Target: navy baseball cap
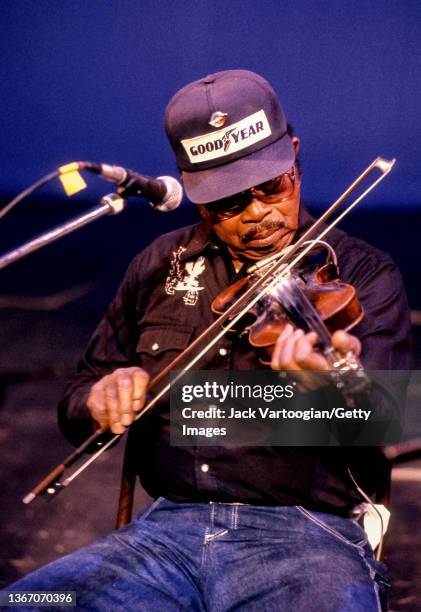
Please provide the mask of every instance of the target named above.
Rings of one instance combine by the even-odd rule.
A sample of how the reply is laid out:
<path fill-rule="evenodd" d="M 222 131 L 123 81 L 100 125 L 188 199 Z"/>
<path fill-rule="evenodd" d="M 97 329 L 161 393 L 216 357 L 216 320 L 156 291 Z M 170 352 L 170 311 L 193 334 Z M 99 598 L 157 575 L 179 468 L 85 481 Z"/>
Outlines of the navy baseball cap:
<path fill-rule="evenodd" d="M 287 121 L 276 94 L 268 82 L 256 73 L 244 70 L 228 70 L 209 75 L 185 86 L 175 94 L 165 109 L 165 129 L 176 157 L 176 162 L 181 172 L 186 193 L 191 201 L 198 204 L 209 203 L 248 189 L 282 174 L 291 168 L 296 158 L 291 138 L 287 133 Z"/>

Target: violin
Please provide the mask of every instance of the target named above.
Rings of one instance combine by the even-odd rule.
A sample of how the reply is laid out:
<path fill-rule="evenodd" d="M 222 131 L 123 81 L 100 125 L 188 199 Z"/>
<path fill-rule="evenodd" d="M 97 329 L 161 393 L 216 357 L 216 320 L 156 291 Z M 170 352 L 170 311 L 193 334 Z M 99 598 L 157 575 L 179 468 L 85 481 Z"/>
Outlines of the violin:
<path fill-rule="evenodd" d="M 316 242 L 313 248 L 293 271 L 286 277 L 280 276 L 279 280 L 270 291 L 261 297 L 248 313 L 255 320 L 246 327 L 250 344 L 257 349 L 265 350 L 266 357 L 259 357 L 262 364 L 269 365 L 267 355 L 271 356 L 274 344 L 288 322 L 305 332 L 315 331 L 318 336 L 317 348 L 326 355 L 330 349 L 330 335 L 337 330 L 349 331 L 362 320 L 364 313 L 353 286 L 343 282 L 339 278 L 336 258 L 332 248 L 326 243 L 321 244 Z M 224 290 L 214 299 L 211 308 L 215 314 L 222 315 L 234 304 L 254 280 L 255 273 L 241 278 Z M 320 251 L 326 252 L 321 265 L 314 261 L 315 257 L 320 256 Z"/>
<path fill-rule="evenodd" d="M 259 360 L 263 365 L 270 366 L 274 345 L 288 322 L 305 332 L 316 332 L 318 338 L 316 347 L 325 357 L 332 368 L 334 384 L 341 392 L 349 409 L 354 407 L 359 396 L 370 391 L 370 381 L 366 375 L 359 360 L 355 354 L 350 352 L 344 356 L 337 353 L 332 346 L 331 334 L 337 330 L 349 331 L 362 320 L 364 313 L 353 286 L 339 280 L 335 253 L 328 243 L 316 241 L 313 247 L 294 270 L 287 275 L 281 273 L 278 281 L 275 274 L 270 291 L 263 294 L 245 316 L 249 319 L 241 333 L 248 333 L 249 344 L 260 352 Z M 238 302 L 241 295 L 252 281 L 253 275 L 239 279 L 219 294 L 213 302 L 211 308 L 217 314 L 221 315 Z M 328 251 L 320 266 L 312 261 L 313 252 L 321 249 Z M 327 378 L 316 374 L 312 376 L 314 386 L 325 386 Z M 299 384 L 298 388 L 305 390 L 305 386 Z"/>
<path fill-rule="evenodd" d="M 361 377 L 361 389 L 367 389 L 367 380 L 355 355 L 349 355 L 344 358 L 336 354 L 331 344 L 331 333 L 335 328 L 349 330 L 361 320 L 363 313 L 352 286 L 341 282 L 335 271 L 334 262 L 328 261 L 320 267 L 312 268 L 305 259 L 317 242 L 321 243 L 325 235 L 367 195 L 391 170 L 396 160 L 389 161 L 378 157 L 363 172 L 302 236 L 284 252 L 275 254 L 256 263 L 248 269 L 248 275 L 222 292 L 214 301 L 212 307 L 219 317 L 162 371 L 149 382 L 148 390 L 153 389 L 182 363 L 182 369 L 151 398 L 138 413 L 135 422 L 153 407 L 187 371 L 193 367 L 212 347 L 246 315 L 252 315 L 255 320 L 248 330 L 251 344 L 258 349 L 264 349 L 269 353 L 287 320 L 306 331 L 316 331 L 319 339 L 319 348 L 326 356 L 334 368 L 352 372 Z M 111 434 L 107 428 L 100 427 L 85 442 L 58 465 L 24 497 L 23 502 L 29 504 L 39 495 L 47 492 L 51 497 L 67 486 L 85 469 L 124 434 Z M 374 170 L 379 170 L 381 174 L 326 227 L 325 223 Z M 96 451 L 69 476 L 61 482 L 64 472 L 78 461 L 87 450 L 91 451 L 95 446 Z M 344 389 L 343 394 L 351 404 L 356 394 L 360 390 L 354 381 L 350 390 Z M 344 385 L 340 380 L 336 386 Z"/>

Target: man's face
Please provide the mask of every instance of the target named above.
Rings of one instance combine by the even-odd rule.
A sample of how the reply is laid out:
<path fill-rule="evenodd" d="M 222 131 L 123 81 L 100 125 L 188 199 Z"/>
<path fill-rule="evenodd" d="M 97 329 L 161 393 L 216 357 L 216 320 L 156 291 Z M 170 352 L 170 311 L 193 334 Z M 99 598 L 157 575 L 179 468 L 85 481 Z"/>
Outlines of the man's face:
<path fill-rule="evenodd" d="M 291 243 L 298 226 L 298 218 L 300 199 L 300 180 L 296 168 L 292 170 L 282 177 L 276 183 L 271 181 L 258 186 L 247 192 L 242 196 L 231 198 L 212 204 L 201 207 L 202 216 L 210 223 L 212 230 L 227 246 L 235 261 L 254 260 L 266 257 L 283 249 Z M 293 138 L 294 146 L 297 154 L 299 143 L 298 138 Z"/>

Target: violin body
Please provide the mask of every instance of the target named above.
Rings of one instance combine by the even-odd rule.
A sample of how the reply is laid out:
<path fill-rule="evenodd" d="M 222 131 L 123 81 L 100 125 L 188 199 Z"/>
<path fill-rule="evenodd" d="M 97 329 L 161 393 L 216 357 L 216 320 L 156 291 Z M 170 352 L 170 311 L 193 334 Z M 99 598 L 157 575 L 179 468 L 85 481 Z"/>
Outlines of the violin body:
<path fill-rule="evenodd" d="M 322 265 L 315 264 L 312 258 L 306 258 L 300 268 L 286 278 L 279 274 L 279 282 L 249 310 L 248 314 L 254 319 L 244 327 L 248 331 L 250 344 L 258 349 L 262 349 L 266 355 L 259 360 L 269 365 L 274 344 L 288 322 L 306 332 L 313 331 L 318 333 L 320 349 L 325 351 L 330 345 L 330 334 L 340 329 L 348 331 L 358 324 L 363 318 L 363 311 L 357 297 L 355 287 L 339 280 L 337 266 L 331 261 L 324 261 Z M 212 310 L 217 314 L 222 314 L 237 301 L 240 296 L 254 281 L 254 277 L 243 277 L 235 282 L 217 296 L 212 304 Z"/>

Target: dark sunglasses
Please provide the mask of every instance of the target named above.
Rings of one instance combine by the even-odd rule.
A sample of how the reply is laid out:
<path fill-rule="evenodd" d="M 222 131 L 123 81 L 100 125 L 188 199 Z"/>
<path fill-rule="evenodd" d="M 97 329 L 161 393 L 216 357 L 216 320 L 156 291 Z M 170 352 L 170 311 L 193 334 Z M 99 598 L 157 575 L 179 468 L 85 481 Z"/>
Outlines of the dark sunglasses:
<path fill-rule="evenodd" d="M 295 165 L 289 171 L 277 177 L 246 190 L 225 198 L 204 205 L 211 215 L 214 221 L 217 222 L 228 219 L 238 214 L 251 203 L 254 197 L 265 203 L 280 203 L 288 199 L 293 195 L 296 175 L 295 172 Z"/>

